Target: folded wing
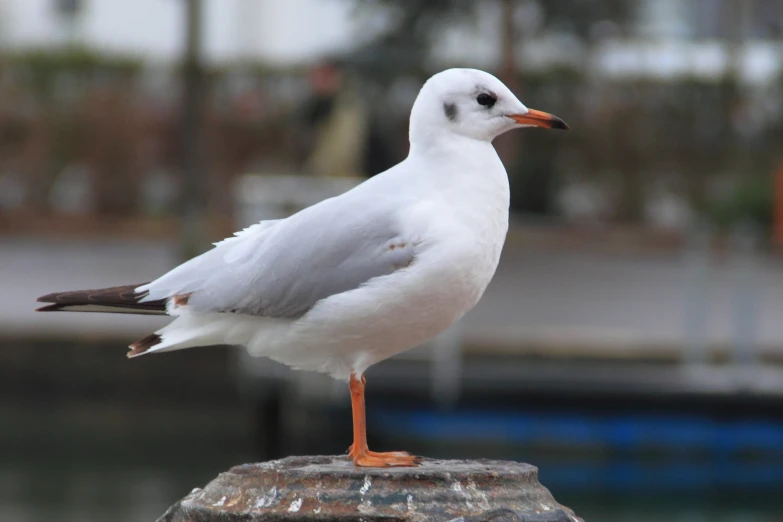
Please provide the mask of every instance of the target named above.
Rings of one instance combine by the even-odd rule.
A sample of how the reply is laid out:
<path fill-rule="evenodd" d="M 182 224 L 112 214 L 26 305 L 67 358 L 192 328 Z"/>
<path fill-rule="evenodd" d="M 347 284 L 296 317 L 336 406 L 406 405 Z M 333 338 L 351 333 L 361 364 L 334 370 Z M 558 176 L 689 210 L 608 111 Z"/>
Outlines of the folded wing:
<path fill-rule="evenodd" d="M 260 223 L 215 246 L 212 250 L 184 264 L 151 283 L 139 287 L 136 291 L 149 293 L 141 302 L 150 302 L 178 295 L 188 295 L 187 306 L 191 312 L 200 313 L 221 312 L 280 318 L 299 318 L 319 301 L 335 294 L 355 289 L 373 278 L 386 275 L 409 266 L 415 258 L 415 241 L 402 235 L 395 215 L 386 205 L 338 206 L 327 200 L 287 219 Z"/>

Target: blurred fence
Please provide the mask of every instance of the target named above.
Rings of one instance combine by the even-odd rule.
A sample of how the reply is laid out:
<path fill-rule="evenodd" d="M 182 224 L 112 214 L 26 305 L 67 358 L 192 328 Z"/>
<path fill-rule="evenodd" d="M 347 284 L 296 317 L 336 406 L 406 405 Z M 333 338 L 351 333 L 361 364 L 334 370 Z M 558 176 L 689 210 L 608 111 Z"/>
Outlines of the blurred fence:
<path fill-rule="evenodd" d="M 512 204 L 517 210 L 561 216 L 573 220 L 608 220 L 643 223 L 672 228 L 685 228 L 698 213 L 720 227 L 747 218 L 766 228 L 772 220 L 772 173 L 783 160 L 776 145 L 783 137 L 781 81 L 749 84 L 730 74 L 711 76 L 682 74 L 660 77 L 636 74 L 613 75 L 610 68 L 594 69 L 607 53 L 597 50 L 580 64 L 551 63 L 523 69 L 518 82 L 523 101 L 566 118 L 574 131 L 562 136 L 536 132 L 516 133 L 511 139 L 518 153 L 506 163 L 512 180 Z M 177 67 L 164 68 L 90 51 L 70 50 L 0 55 L 0 214 L 11 215 L 22 213 L 81 214 L 100 216 L 164 215 L 175 211 L 181 187 L 179 125 L 179 75 Z M 300 70 L 272 70 L 246 63 L 211 68 L 204 128 L 209 213 L 232 214 L 231 182 L 241 173 L 262 171 L 301 172 L 307 123 L 300 110 L 312 93 L 305 77 Z M 408 108 L 422 75 L 407 74 L 386 85 L 378 85 L 359 63 L 348 66 L 370 118 L 382 122 L 379 139 L 392 151 L 385 166 L 404 157 Z"/>
<path fill-rule="evenodd" d="M 125 216 L 175 213 L 181 182 L 180 169 L 180 91 L 177 68 L 156 67 L 128 59 L 88 51 L 70 50 L 0 56 L 0 214 L 24 212 Z M 223 213 L 232 210 L 231 183 L 233 176 L 257 166 L 291 162 L 295 155 L 287 121 L 306 93 L 305 79 L 293 73 L 268 75 L 251 67 L 238 66 L 230 70 L 211 70 L 209 102 L 204 123 L 210 212 Z"/>

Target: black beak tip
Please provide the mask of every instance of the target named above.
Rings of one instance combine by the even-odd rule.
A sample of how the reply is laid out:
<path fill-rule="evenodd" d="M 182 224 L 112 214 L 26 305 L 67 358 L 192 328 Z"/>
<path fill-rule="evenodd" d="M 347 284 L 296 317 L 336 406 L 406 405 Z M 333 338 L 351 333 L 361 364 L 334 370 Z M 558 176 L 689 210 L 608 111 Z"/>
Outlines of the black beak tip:
<path fill-rule="evenodd" d="M 552 122 L 552 126 L 551 127 L 552 129 L 563 130 L 569 130 L 570 128 L 562 119 L 558 118 L 554 118 Z"/>

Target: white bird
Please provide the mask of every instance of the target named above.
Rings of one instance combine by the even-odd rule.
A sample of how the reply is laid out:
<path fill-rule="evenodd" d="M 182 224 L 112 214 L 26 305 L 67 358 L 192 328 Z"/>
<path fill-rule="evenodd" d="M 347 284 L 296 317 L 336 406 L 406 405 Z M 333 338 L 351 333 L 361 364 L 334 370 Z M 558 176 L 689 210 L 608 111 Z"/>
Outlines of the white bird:
<path fill-rule="evenodd" d="M 406 160 L 341 195 L 320 202 L 285 219 L 260 222 L 215 245 L 213 249 L 177 267 L 150 283 L 97 290 L 55 293 L 38 299 L 51 304 L 39 310 L 168 314 L 176 319 L 159 331 L 130 345 L 129 357 L 207 345 L 243 345 L 253 356 L 264 356 L 298 369 L 322 372 L 350 383 L 355 439 L 348 453 L 356 466 L 414 466 L 421 460 L 405 452 L 375 453 L 367 448 L 364 407 L 364 370 L 376 363 L 428 340 L 448 328 L 476 304 L 494 275 L 508 228 L 509 186 L 506 172 L 491 142 L 495 137 L 515 128 L 534 126 L 567 130 L 567 125 L 556 116 L 526 108 L 500 80 L 485 72 L 472 69 L 449 69 L 433 76 L 424 84 L 412 108 L 409 128 L 410 150 Z"/>

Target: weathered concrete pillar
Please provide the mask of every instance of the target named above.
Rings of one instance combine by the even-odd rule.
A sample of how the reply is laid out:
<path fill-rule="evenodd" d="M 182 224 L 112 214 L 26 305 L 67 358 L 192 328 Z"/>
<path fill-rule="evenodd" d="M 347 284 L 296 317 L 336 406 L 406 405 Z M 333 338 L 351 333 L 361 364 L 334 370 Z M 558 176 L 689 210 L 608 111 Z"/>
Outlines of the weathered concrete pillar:
<path fill-rule="evenodd" d="M 292 457 L 264 463 L 238 466 L 220 475 L 203 489 L 196 489 L 169 509 L 157 522 L 352 521 L 458 521 L 581 522 L 571 510 L 558 504 L 547 489 L 538 482 L 538 468 L 524 463 L 481 460 L 425 460 L 419 468 L 356 469 L 346 457 L 317 456 L 313 457 Z"/>

